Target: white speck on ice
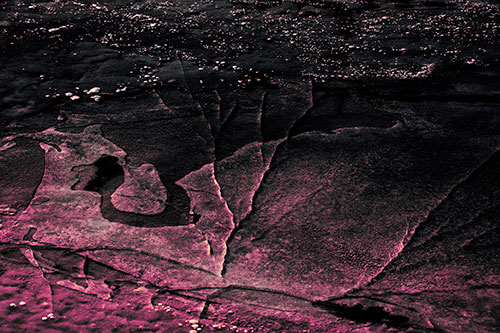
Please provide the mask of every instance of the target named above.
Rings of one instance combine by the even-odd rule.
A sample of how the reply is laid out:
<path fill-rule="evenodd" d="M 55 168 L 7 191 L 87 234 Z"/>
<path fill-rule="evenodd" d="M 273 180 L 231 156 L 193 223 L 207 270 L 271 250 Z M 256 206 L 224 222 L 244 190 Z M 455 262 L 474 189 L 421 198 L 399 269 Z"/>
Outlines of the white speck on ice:
<path fill-rule="evenodd" d="M 86 92 L 88 93 L 86 94 L 95 94 L 100 92 L 100 88 L 98 87 L 94 87 L 92 88 Z"/>
<path fill-rule="evenodd" d="M 48 29 L 48 32 L 52 32 L 50 33 L 54 32 L 64 29 L 69 28 L 69 26 L 65 25 L 60 27 Z"/>

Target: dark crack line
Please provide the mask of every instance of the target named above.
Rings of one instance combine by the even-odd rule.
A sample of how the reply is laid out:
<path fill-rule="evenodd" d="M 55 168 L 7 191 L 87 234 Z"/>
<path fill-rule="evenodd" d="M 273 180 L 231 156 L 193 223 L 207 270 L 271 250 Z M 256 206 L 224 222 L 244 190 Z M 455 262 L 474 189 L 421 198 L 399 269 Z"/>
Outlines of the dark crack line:
<path fill-rule="evenodd" d="M 156 89 L 153 89 L 153 91 L 154 95 L 158 98 L 163 105 L 163 110 L 165 111 L 169 111 L 171 110 L 167 105 L 165 101 L 161 96 Z M 151 111 L 155 111 L 153 108 Z"/>
<path fill-rule="evenodd" d="M 212 300 L 206 299 L 208 300 L 205 300 L 203 308 L 201 312 L 200 311 L 199 319 L 206 319 L 208 316 L 208 312 L 211 304 L 213 304 Z"/>
<path fill-rule="evenodd" d="M 461 186 L 467 182 L 479 172 L 480 172 L 482 168 L 500 153 L 500 148 L 497 148 L 496 150 L 475 168 L 467 175 L 463 178 L 455 185 L 451 189 L 441 201 L 433 208 L 429 212 L 424 220 L 416 226 L 409 238 L 403 246 L 401 250 L 381 269 L 381 271 L 371 278 L 369 282 L 364 285 L 369 286 L 378 281 L 378 279 L 383 277 L 388 267 L 394 263 L 405 251 L 412 242 L 413 237 L 419 228 L 420 228 L 428 221 L 431 214 L 437 209 L 452 195 L 458 191 Z M 352 290 L 361 289 L 364 287 L 360 287 Z M 435 232 L 439 232 L 440 228 L 439 229 Z"/>
<path fill-rule="evenodd" d="M 413 234 L 417 231 L 417 229 L 425 224 L 429 220 L 429 215 L 441 206 L 453 195 L 460 190 L 461 186 L 469 182 L 473 177 L 477 176 L 479 172 L 481 172 L 484 167 L 492 160 L 498 156 L 500 159 L 500 147 L 499 147 L 482 162 L 467 175 L 454 186 L 452 188 L 448 193 L 441 201 L 439 204 L 430 211 L 427 217 L 423 222 L 418 225 Z M 442 229 L 441 225 L 434 233 L 438 233 Z"/>
<path fill-rule="evenodd" d="M 38 249 L 55 250 L 67 251 L 76 254 L 80 255 L 81 252 L 108 251 L 123 252 L 131 252 L 162 260 L 174 265 L 178 266 L 178 268 L 184 268 L 199 271 L 208 274 L 212 276 L 218 277 L 218 275 L 210 271 L 197 267 L 183 264 L 175 260 L 166 258 L 153 254 L 147 252 L 134 249 L 124 248 L 101 247 L 93 248 L 77 248 L 79 249 L 61 247 L 47 243 L 36 241 L 36 243 L 34 244 L 30 242 L 22 243 L 12 243 L 0 242 L 0 244 L 12 245 L 15 248 L 25 247 L 27 246 Z"/>
<path fill-rule="evenodd" d="M 199 271 L 214 276 L 218 275 L 210 271 L 201 268 L 180 263 L 178 261 L 166 258 L 153 254 L 144 251 L 140 251 L 135 249 L 120 249 L 114 248 L 104 247 L 102 248 L 93 248 L 81 249 L 75 250 L 75 253 L 82 252 L 105 251 L 128 252 L 133 252 L 139 254 L 145 255 L 153 258 L 162 260 L 175 265 L 181 268 L 189 269 Z"/>
<path fill-rule="evenodd" d="M 225 303 L 213 299 L 220 297 L 225 293 L 236 290 L 247 291 L 251 291 L 287 297 L 308 303 L 314 307 L 324 308 L 319 301 L 315 301 L 302 297 L 293 295 L 283 292 L 270 289 L 233 285 L 222 287 L 201 287 L 185 289 L 173 289 L 166 287 L 160 287 L 148 281 L 145 281 L 151 286 L 156 289 L 156 295 L 152 296 L 150 302 L 154 305 L 155 300 L 159 295 L 168 294 L 188 299 L 204 302 L 204 306 L 200 315 L 201 320 L 207 316 L 209 309 L 212 304 L 223 304 Z M 417 310 L 394 303 L 369 296 L 343 296 L 331 299 L 328 302 L 346 299 L 358 299 L 362 298 L 403 308 L 417 313 Z M 295 310 L 279 308 L 248 302 L 240 302 L 243 304 L 258 308 L 268 309 L 276 311 L 291 313 L 304 313 L 304 309 Z M 93 259 L 87 258 L 75 252 L 84 259 L 87 265 L 92 261 L 107 268 L 133 278 L 138 278 L 131 274 L 114 268 Z M 337 312 L 328 311 L 337 317 L 345 319 L 352 320 L 349 308 L 344 309 L 342 305 L 338 305 L 340 310 Z M 183 294 L 186 292 L 194 292 L 204 290 L 212 290 L 216 291 L 205 298 Z M 66 251 L 74 252 L 64 248 L 43 248 L 39 245 L 36 249 L 42 249 Z M 308 313 L 324 313 L 324 311 L 305 311 Z M 127 280 L 123 280 L 123 282 L 137 284 L 133 281 Z M 490 286 L 490 288 L 500 288 L 500 286 Z M 388 295 L 399 295 L 396 293 L 388 293 Z M 381 324 L 377 322 L 373 322 L 372 325 Z M 451 290 L 443 290 L 442 292 L 448 292 Z M 387 316 L 396 316 L 388 313 Z M 47 280 L 50 288 L 51 283 Z M 17 245 L 8 243 L 6 245 Z M 14 246 L 15 249 L 21 246 Z M 488 288 L 486 285 L 481 288 Z M 468 288 L 470 289 L 480 289 L 479 288 Z M 407 324 L 412 327 L 417 326 Z M 174 305 L 170 307 L 176 308 Z M 86 294 L 85 292 L 79 291 L 80 292 Z"/>
<path fill-rule="evenodd" d="M 485 227 L 485 230 L 466 238 L 464 237 L 460 239 L 462 242 L 458 248 L 448 248 L 450 252 L 435 252 L 429 253 L 426 257 L 414 262 L 403 265 L 399 269 L 403 268 L 405 269 L 418 267 L 437 256 L 446 256 L 448 257 L 453 254 L 460 251 L 469 246 L 470 242 L 471 243 L 499 227 L 495 225 L 489 227 Z M 494 215 L 489 212 L 484 212 L 484 211 L 477 214 L 466 223 L 458 226 L 459 230 L 450 230 L 440 233 L 436 233 L 422 243 L 414 247 L 410 248 L 410 250 L 417 250 L 434 241 L 440 242 L 435 238 L 446 236 L 456 236 L 462 229 L 477 226 L 480 222 L 478 220 L 485 216 L 488 217 Z M 496 205 L 488 209 L 498 211 L 499 205 Z M 435 246 L 435 244 L 431 244 L 428 246 Z"/>
<path fill-rule="evenodd" d="M 60 126 L 55 127 L 56 130 L 73 129 L 84 128 L 92 126 L 101 125 L 105 125 L 128 124 L 138 124 L 149 123 L 166 120 L 181 119 L 186 119 L 200 117 L 200 115 L 183 115 L 181 116 L 176 116 L 164 117 L 152 118 L 141 120 L 119 121 L 118 120 L 110 122 L 95 122 L 87 123 L 84 125 Z M 159 109 L 158 111 L 163 111 L 163 109 Z M 151 110 L 154 111 L 156 110 Z"/>
<path fill-rule="evenodd" d="M 446 289 L 428 290 L 424 290 L 412 293 L 399 292 L 395 292 L 389 291 L 381 293 L 376 293 L 375 296 L 385 297 L 386 296 L 408 296 L 410 297 L 415 296 L 419 296 L 427 294 L 436 294 L 447 293 L 445 294 L 456 292 L 466 292 L 472 290 L 478 290 L 491 289 L 500 290 L 500 284 L 498 285 L 482 284 L 484 285 L 473 286 L 466 288 Z M 376 292 L 381 290 L 378 289 L 374 290 L 372 289 L 363 289 L 368 292 L 374 291 Z M 353 298 L 357 298 L 358 296 L 352 296 Z M 359 296 L 361 297 L 367 297 L 365 296 Z M 384 290 L 389 290 L 388 288 Z"/>
<path fill-rule="evenodd" d="M 206 301 L 204 302 L 204 306 L 200 314 L 199 318 L 204 319 L 208 317 L 209 308 L 213 304 L 224 304 L 224 302 L 218 301 L 220 302 L 214 301 L 215 298 L 220 297 L 231 287 L 224 287 L 219 289 L 214 293 L 208 295 Z M 258 308 L 266 309 L 283 312 L 294 313 L 302 313 L 306 312 L 302 309 L 298 310 L 291 310 L 258 304 L 255 303 L 242 301 L 240 299 L 240 303 L 246 305 Z M 308 312 L 321 313 L 321 311 L 306 311 Z M 307 302 L 312 304 L 312 302 L 308 301 Z M 239 288 L 240 290 L 243 288 Z M 230 289 L 233 290 L 235 289 Z"/>
<path fill-rule="evenodd" d="M 137 278 L 133 275 L 127 272 L 118 269 L 96 260 L 89 258 L 86 256 L 74 251 L 73 249 L 67 248 L 55 247 L 48 245 L 49 246 L 44 245 L 24 244 L 0 243 L 2 245 L 8 245 L 13 247 L 7 249 L 31 248 L 29 249 L 40 251 L 46 250 L 53 251 L 65 251 L 73 254 L 82 258 L 83 259 L 87 259 L 89 263 L 91 261 L 103 266 L 107 268 L 125 275 Z M 54 270 L 59 273 L 65 273 L 65 271 L 58 269 L 54 267 L 50 267 L 50 269 Z M 67 275 L 70 276 L 72 275 Z"/>
<path fill-rule="evenodd" d="M 30 227 L 29 229 L 23 237 L 22 240 L 24 241 L 31 242 L 36 241 L 33 238 L 34 234 L 36 233 L 38 229 L 34 227 Z"/>
<path fill-rule="evenodd" d="M 198 101 L 197 101 L 192 92 L 192 89 L 187 80 L 186 77 L 184 64 L 179 54 L 175 55 L 177 56 L 182 72 L 183 80 L 184 78 L 184 83 L 191 98 L 196 105 L 196 106 L 200 111 L 210 134 L 211 138 L 211 142 L 205 142 L 210 145 L 209 146 L 213 147 L 214 153 L 213 159 L 215 162 L 215 137 L 214 137 L 211 125 L 206 115 L 206 113 L 204 109 Z M 201 138 L 205 141 L 201 136 L 199 137 Z"/>
<path fill-rule="evenodd" d="M 205 190 L 199 190 L 190 188 L 186 188 L 186 192 L 187 191 L 198 193 L 202 193 L 210 196 L 214 196 L 218 198 L 219 198 L 219 195 L 216 194 Z"/>
<path fill-rule="evenodd" d="M 260 137 L 263 143 L 264 140 L 263 131 L 263 122 L 265 106 L 265 102 L 269 92 L 270 91 L 266 90 L 262 93 L 261 99 L 261 103 L 259 109 L 258 119 L 259 125 Z"/>
<path fill-rule="evenodd" d="M 217 291 L 209 296 L 211 297 L 215 297 L 219 296 L 224 293 L 236 290 L 247 291 L 251 291 L 288 297 L 297 300 L 307 302 L 314 305 L 317 301 L 287 293 L 276 290 L 264 288 L 257 288 L 248 286 L 232 285 L 223 287 L 201 287 L 185 289 L 169 289 L 169 292 L 190 292 L 206 290 L 215 290 Z M 382 303 L 391 305 L 409 310 L 413 312 L 418 312 L 416 309 L 374 297 L 370 296 L 358 295 L 345 295 L 337 297 L 328 299 L 328 301 L 337 301 L 349 299 L 366 299 Z M 379 296 L 385 296 L 383 295 L 376 295 Z"/>
<path fill-rule="evenodd" d="M 43 172 L 39 180 L 34 188 L 31 192 L 30 194 L 28 203 L 24 206 L 19 207 L 18 213 L 22 211 L 24 212 L 28 207 L 30 207 L 36 194 L 46 175 L 46 163 L 45 156 L 46 158 L 46 154 L 44 151 L 44 155 L 42 159 L 42 164 L 41 168 L 43 168 Z M 38 140 L 37 138 L 26 137 L 25 135 L 21 135 L 20 137 L 25 137 L 30 140 L 32 140 L 36 142 L 42 142 L 42 140 Z M 27 135 L 35 135 L 31 133 Z M 38 149 L 42 149 L 43 150 L 40 146 Z M 15 138 L 12 140 L 15 141 Z"/>
<path fill-rule="evenodd" d="M 185 85 L 192 99 L 196 104 L 199 109 L 201 110 L 208 127 L 211 133 L 212 133 L 212 130 L 210 123 L 206 115 L 208 113 L 199 102 L 195 97 L 192 91 L 192 89 L 188 82 L 186 78 L 185 71 L 185 67 L 184 63 L 180 57 L 178 53 L 177 56 L 180 64 Z M 212 134 L 212 137 L 212 138 L 215 143 L 215 139 Z"/>
<path fill-rule="evenodd" d="M 327 301 L 336 301 L 350 299 L 366 299 L 385 304 L 391 305 L 409 310 L 413 312 L 417 312 L 419 311 L 412 307 L 408 307 L 403 305 L 388 301 L 374 297 L 370 296 L 365 296 L 359 295 L 361 296 L 354 296 L 345 295 L 340 297 L 332 298 L 331 298 Z"/>
<path fill-rule="evenodd" d="M 155 296 L 151 297 L 153 298 L 157 298 L 160 295 L 168 294 L 178 296 L 183 298 L 188 299 L 205 302 L 207 300 L 201 296 L 196 296 L 183 294 L 182 291 L 180 292 L 166 288 L 159 288 Z"/>
<path fill-rule="evenodd" d="M 264 288 L 258 288 L 249 286 L 231 285 L 220 287 L 200 287 L 184 289 L 169 289 L 169 292 L 188 292 L 208 290 L 215 290 L 216 292 L 210 295 L 217 296 L 222 293 L 236 290 L 247 291 L 259 292 L 288 297 L 294 299 L 301 301 L 312 303 L 314 301 L 303 297 L 290 294 L 276 290 Z"/>
<path fill-rule="evenodd" d="M 22 253 L 39 272 L 41 277 L 45 282 L 46 283 L 48 288 L 49 288 L 50 298 L 50 311 L 52 314 L 53 310 L 53 299 L 54 295 L 50 281 L 47 279 L 43 270 L 35 256 L 34 252 L 32 248 L 29 248 L 33 257 L 34 262 L 36 263 L 31 263 L 31 261 L 22 251 Z"/>
<path fill-rule="evenodd" d="M 422 243 L 414 244 L 412 242 L 412 249 L 416 249 L 421 248 L 442 235 L 452 234 L 457 232 L 461 229 L 476 225 L 478 219 L 481 219 L 490 215 L 494 215 L 495 211 L 499 208 L 500 203 L 491 203 L 485 205 L 466 220 L 465 223 L 458 225 L 454 225 L 455 229 L 451 229 L 446 230 L 442 233 L 440 233 L 445 227 L 449 226 L 449 223 L 443 225 L 439 225 L 429 237 L 421 242 Z M 494 156 L 490 156 L 489 160 L 480 165 L 477 169 L 464 180 L 457 185 L 462 185 L 468 182 L 469 179 L 475 176 L 476 171 L 480 172 L 481 167 L 488 163 Z M 432 209 L 430 215 L 437 209 L 441 207 L 447 199 L 455 193 L 449 193 L 446 197 L 439 205 Z M 461 188 L 453 188 L 454 192 L 458 191 Z M 494 194 L 488 199 L 490 200 L 496 194 Z M 427 222 L 428 218 L 422 223 Z M 500 153 L 500 150 L 494 153 Z"/>
<path fill-rule="evenodd" d="M 88 279 L 89 273 L 89 264 L 92 262 L 111 270 L 132 278 L 133 279 L 141 278 L 129 273 L 121 270 L 99 261 L 89 258 L 88 257 L 66 248 L 57 248 L 44 246 L 20 245 L 9 243 L 0 243 L 0 244 L 14 246 L 7 249 L 13 249 L 28 248 L 32 250 L 42 250 L 63 251 L 67 251 L 84 259 L 83 272 L 87 280 Z M 159 286 L 149 281 L 145 281 L 141 279 L 140 281 L 144 281 L 150 286 L 156 289 L 156 294 L 168 292 L 170 294 L 178 296 L 187 299 L 192 299 L 202 301 L 206 300 L 198 297 L 186 295 L 171 289 Z M 72 276 L 71 272 L 62 271 L 56 269 L 57 272 L 70 279 Z M 97 297 L 97 295 L 74 289 L 62 286 L 71 290 L 79 292 L 88 295 L 92 295 Z M 119 280 L 122 282 L 137 284 L 134 280 Z M 6 258 L 9 261 L 20 264 L 24 262 L 17 260 L 10 260 Z M 44 278 L 50 286 L 53 284 L 45 278 Z M 182 309 L 171 306 L 171 307 L 181 311 L 183 311 Z M 151 302 L 153 302 L 155 296 L 151 296 Z"/>
<path fill-rule="evenodd" d="M 258 236 L 250 239 L 250 242 L 256 242 L 260 240 L 265 238 L 273 229 L 272 225 L 271 227 L 269 227 L 265 230 Z M 282 221 L 293 214 L 297 209 L 300 209 L 296 206 L 294 206 L 284 212 L 280 217 L 278 221 L 278 223 Z M 307 201 L 319 193 L 323 190 L 325 186 L 323 185 L 318 188 L 299 201 L 302 202 Z"/>
<path fill-rule="evenodd" d="M 217 89 L 214 89 L 214 93 L 216 94 L 218 106 L 217 104 L 217 110 L 212 112 L 207 112 L 207 114 L 215 113 L 217 115 L 219 131 L 220 133 L 220 128 L 222 124 L 221 113 L 221 108 L 222 98 Z M 214 137 L 214 143 L 215 141 L 215 133 L 213 133 Z"/>
<path fill-rule="evenodd" d="M 167 291 L 170 293 L 192 292 L 206 290 L 215 290 L 215 292 L 207 296 L 203 309 L 200 315 L 201 320 L 208 314 L 210 305 L 215 304 L 224 304 L 221 302 L 214 301 L 215 298 L 221 297 L 224 293 L 236 290 L 257 292 L 288 297 L 300 301 L 307 302 L 313 307 L 318 307 L 321 302 L 283 292 L 270 289 L 249 287 L 245 286 L 232 285 L 224 287 L 202 287 L 186 289 L 171 289 Z M 391 305 L 417 313 L 419 312 L 415 308 L 408 307 L 392 302 L 379 299 L 374 297 L 366 296 L 342 296 L 328 300 L 328 302 L 349 299 L 358 299 L 362 298 L 367 299 L 381 303 Z M 295 310 L 279 308 L 243 301 L 242 304 L 249 305 L 255 307 L 290 313 L 304 313 L 304 309 Z M 338 317 L 348 319 L 350 317 L 339 314 L 335 314 Z M 318 312 L 311 311 L 315 313 L 324 313 L 321 311 L 316 311 Z"/>
<path fill-rule="evenodd" d="M 314 101 L 312 97 L 313 92 L 312 81 L 309 81 L 310 86 L 311 104 L 304 112 L 301 116 L 297 117 L 293 125 L 288 129 L 287 134 L 283 140 L 278 143 L 271 158 L 269 162 L 269 167 L 264 173 L 261 180 L 256 189 L 252 197 L 252 201 L 251 209 L 248 213 L 245 218 L 240 221 L 238 225 L 233 229 L 226 242 L 226 252 L 223 263 L 221 273 L 223 278 L 225 274 L 227 269 L 228 260 L 227 260 L 230 254 L 230 246 L 235 236 L 244 226 L 245 222 L 249 217 L 253 215 L 254 211 L 254 206 L 256 197 L 260 194 L 261 187 L 264 182 L 269 175 L 272 163 L 278 153 L 278 150 L 289 141 L 291 132 L 296 123 L 306 116 L 314 106 Z M 261 147 L 261 154 L 262 152 L 262 145 Z"/>

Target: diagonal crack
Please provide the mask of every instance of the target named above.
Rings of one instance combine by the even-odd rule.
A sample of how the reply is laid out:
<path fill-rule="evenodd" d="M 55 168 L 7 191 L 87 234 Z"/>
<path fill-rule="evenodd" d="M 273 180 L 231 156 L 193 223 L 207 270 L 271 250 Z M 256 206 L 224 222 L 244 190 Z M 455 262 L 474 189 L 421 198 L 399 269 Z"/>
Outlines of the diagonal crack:
<path fill-rule="evenodd" d="M 180 66 L 182 73 L 182 74 L 187 91 L 195 103 L 197 108 L 200 110 L 207 127 L 210 134 L 211 139 L 210 146 L 213 147 L 213 148 L 215 152 L 215 138 L 214 136 L 212 127 L 204 109 L 199 102 L 195 98 L 192 89 L 187 80 L 186 75 L 185 65 L 178 53 L 177 56 Z M 214 159 L 215 161 L 215 156 Z"/>
<path fill-rule="evenodd" d="M 286 137 L 275 141 L 276 145 L 272 152 L 268 162 L 257 187 L 252 197 L 252 203 L 250 212 L 241 220 L 238 226 L 234 228 L 226 242 L 226 246 L 227 250 L 224 260 L 223 266 L 221 274 L 224 277 L 227 269 L 228 257 L 230 254 L 229 246 L 232 241 L 237 233 L 244 227 L 244 223 L 248 216 L 252 214 L 254 208 L 253 203 L 255 202 L 255 198 L 259 195 L 261 187 L 265 180 L 267 176 L 271 166 L 274 159 L 278 152 L 278 149 L 287 143 L 290 138 L 289 135 L 293 127 L 293 125 L 288 129 Z M 294 125 L 311 110 L 314 105 L 312 95 L 312 81 L 307 81 L 310 88 L 309 93 L 309 105 L 307 109 L 295 120 Z M 264 157 L 263 151 L 261 145 L 261 152 Z"/>
<path fill-rule="evenodd" d="M 399 252 L 382 267 L 381 270 L 366 283 L 365 286 L 369 286 L 383 277 L 388 267 L 390 267 L 401 255 L 412 241 L 413 237 L 417 230 L 424 227 L 429 218 L 434 211 L 443 205 L 444 202 L 453 194 L 464 184 L 477 174 L 485 165 L 493 159 L 497 157 L 497 154 L 500 154 L 500 147 L 499 147 L 492 153 L 467 175 L 460 180 L 457 184 L 453 186 L 434 208 L 431 209 L 423 221 L 415 226 L 412 230 L 408 230 L 407 235 L 403 241 L 402 247 Z M 359 288 L 359 287 L 351 289 L 345 293 L 351 292 Z M 435 232 L 437 233 L 441 228 L 440 226 Z"/>
<path fill-rule="evenodd" d="M 342 296 L 326 301 L 317 301 L 272 289 L 251 287 L 238 285 L 230 285 L 223 287 L 201 287 L 186 289 L 171 289 L 167 292 L 174 293 L 205 291 L 214 290 L 214 292 L 208 295 L 205 301 L 203 309 L 200 314 L 200 318 L 203 319 L 208 316 L 210 306 L 213 304 L 221 304 L 221 302 L 216 301 L 216 299 L 231 291 L 247 291 L 267 294 L 270 295 L 282 296 L 302 302 L 307 303 L 313 307 L 325 308 L 326 305 L 336 301 L 364 299 L 393 306 L 416 313 L 419 311 L 411 307 L 384 300 L 377 297 L 367 296 Z M 249 303 L 244 301 L 241 303 L 256 307 L 275 310 L 276 311 L 293 313 L 297 312 L 304 313 L 303 309 L 297 310 L 267 306 L 253 302 Z M 333 313 L 338 317 L 350 319 L 349 318 L 352 314 L 348 311 L 344 313 Z M 349 307 L 338 304 L 337 305 L 345 311 Z"/>
<path fill-rule="evenodd" d="M 126 248 L 98 247 L 75 248 L 56 246 L 52 244 L 37 241 L 33 242 L 26 242 L 0 242 L 0 245 L 9 245 L 13 248 L 22 248 L 28 246 L 34 249 L 40 249 L 53 250 L 68 251 L 72 253 L 79 254 L 84 252 L 103 251 L 127 252 L 131 252 L 143 255 L 164 261 L 182 268 L 199 271 L 208 274 L 212 276 L 218 276 L 210 271 L 205 269 L 194 266 L 188 265 L 175 260 L 162 257 L 148 252 L 135 249 L 131 248 Z"/>
<path fill-rule="evenodd" d="M 155 293 L 150 300 L 154 305 L 154 299 L 157 295 L 166 293 L 180 297 L 204 302 L 199 318 L 204 319 L 209 316 L 210 306 L 214 304 L 224 304 L 218 299 L 226 293 L 233 291 L 248 291 L 286 297 L 310 304 L 313 308 L 320 308 L 317 314 L 327 311 L 336 317 L 358 321 L 366 321 L 375 324 L 387 323 L 389 326 L 403 324 L 409 327 L 415 327 L 410 323 L 406 323 L 409 319 L 402 322 L 397 321 L 404 318 L 385 310 L 381 307 L 371 307 L 365 308 L 359 303 L 353 306 L 332 303 L 337 301 L 348 300 L 364 299 L 393 306 L 413 312 L 417 312 L 414 308 L 370 296 L 342 296 L 323 302 L 317 301 L 276 290 L 264 288 L 250 287 L 239 285 L 231 285 L 220 287 L 211 287 L 213 286 L 182 289 L 173 289 L 166 287 L 160 287 L 150 282 L 146 282 L 156 289 Z M 310 310 L 277 307 L 253 302 L 245 302 L 243 299 L 242 303 L 256 308 L 268 309 L 281 312 L 290 313 L 302 313 L 305 311 L 311 313 Z M 215 291 L 204 298 L 185 294 L 186 292 L 207 291 L 210 290 Z M 103 264 L 106 267 L 129 276 L 134 276 L 128 273 L 123 272 L 107 265 Z M 83 268 L 92 260 L 87 258 L 82 258 L 85 260 Z M 358 314 L 362 317 L 357 318 Z M 66 250 L 58 248 L 57 250 Z"/>
<path fill-rule="evenodd" d="M 164 117 L 160 117 L 144 119 L 134 120 L 120 120 L 116 119 L 111 122 L 114 125 L 129 124 L 133 124 L 154 123 L 160 121 L 168 120 L 181 119 L 186 119 L 198 117 L 199 115 L 187 114 L 185 115 L 180 115 Z M 83 125 L 60 126 L 56 126 L 56 130 L 72 130 L 82 128 L 86 128 L 90 126 L 101 125 L 107 125 L 111 123 L 108 121 L 103 121 L 99 122 L 90 122 Z M 159 109 L 158 111 L 163 111 L 163 109 Z M 123 119 L 123 116 L 120 117 Z"/>
<path fill-rule="evenodd" d="M 42 171 L 40 176 L 37 180 L 35 184 L 30 192 L 28 197 L 24 204 L 16 208 L 16 210 L 12 216 L 8 210 L 7 211 L 9 218 L 6 219 L 4 223 L 8 221 L 14 221 L 20 212 L 24 211 L 31 205 L 40 186 L 43 180 L 46 175 L 46 166 L 45 153 L 41 153 L 44 151 L 39 145 L 42 141 L 36 138 L 34 133 L 25 133 L 23 134 L 18 134 L 11 137 L 3 138 L 0 143 L 5 141 L 7 146 L 11 149 L 15 147 L 19 147 L 22 142 L 16 142 L 17 138 L 21 141 L 27 141 L 34 144 L 39 143 L 35 149 L 41 154 L 40 159 L 41 163 L 40 167 Z M 33 234 L 26 234 L 25 237 L 29 237 Z M 35 176 L 32 173 L 30 176 L 31 177 Z M 12 220 L 10 218 L 11 216 Z"/>
<path fill-rule="evenodd" d="M 223 197 L 221 187 L 217 179 L 215 172 L 215 161 L 214 163 L 213 172 L 212 174 L 214 183 L 216 184 L 218 192 L 217 193 L 220 199 L 223 201 L 225 209 L 230 213 L 231 217 L 230 221 L 231 223 L 231 231 L 224 242 L 224 252 L 222 256 L 222 262 L 220 274 L 222 277 L 224 269 L 224 264 L 228 251 L 228 241 L 232 234 L 236 228 L 234 218 L 234 214 L 231 210 L 227 202 Z M 209 248 L 212 249 L 212 247 Z"/>
<path fill-rule="evenodd" d="M 39 271 L 40 275 L 40 276 L 45 282 L 48 288 L 49 292 L 49 312 L 53 314 L 53 296 L 54 296 L 53 292 L 52 287 L 49 280 L 46 277 L 44 273 L 42 268 L 35 257 L 34 253 L 32 248 L 28 247 L 22 247 L 18 249 L 21 251 L 21 252 L 35 268 Z"/>

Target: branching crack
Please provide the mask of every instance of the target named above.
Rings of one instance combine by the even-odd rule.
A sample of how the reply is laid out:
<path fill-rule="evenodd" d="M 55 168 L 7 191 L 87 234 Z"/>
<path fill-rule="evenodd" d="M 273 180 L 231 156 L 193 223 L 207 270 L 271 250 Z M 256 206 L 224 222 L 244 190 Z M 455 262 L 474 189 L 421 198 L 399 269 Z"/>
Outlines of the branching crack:
<path fill-rule="evenodd" d="M 253 213 L 254 207 L 255 198 L 259 195 L 261 187 L 265 180 L 267 176 L 273 161 L 278 152 L 278 149 L 284 145 L 288 141 L 290 137 L 289 135 L 293 127 L 293 124 L 288 130 L 286 137 L 278 141 L 277 145 L 272 155 L 269 159 L 268 167 L 266 168 L 260 181 L 252 197 L 252 206 L 250 212 L 239 223 L 233 230 L 230 235 L 226 242 L 227 252 L 225 257 L 221 275 L 224 276 L 227 270 L 228 256 L 230 255 L 229 246 L 232 241 L 237 233 L 244 227 L 244 223 L 247 218 Z M 310 104 L 308 108 L 296 119 L 294 124 L 304 117 L 314 105 L 312 97 L 312 81 L 309 81 L 310 91 Z M 261 148 L 261 155 L 262 153 L 262 145 Z"/>

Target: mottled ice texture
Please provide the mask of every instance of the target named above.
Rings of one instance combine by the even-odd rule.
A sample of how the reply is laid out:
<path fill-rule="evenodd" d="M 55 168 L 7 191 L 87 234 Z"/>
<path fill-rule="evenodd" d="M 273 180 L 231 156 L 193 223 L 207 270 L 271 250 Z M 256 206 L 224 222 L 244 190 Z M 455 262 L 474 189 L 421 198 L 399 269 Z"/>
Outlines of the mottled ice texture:
<path fill-rule="evenodd" d="M 138 214 L 151 215 L 161 213 L 165 208 L 165 203 L 167 199 L 167 193 L 165 188 L 160 179 L 157 171 L 152 164 L 144 164 L 138 167 L 129 167 L 124 170 L 124 183 L 112 194 L 111 199 L 112 204 L 119 210 Z"/>
<path fill-rule="evenodd" d="M 226 241 L 234 228 L 233 215 L 229 209 L 226 202 L 221 195 L 220 187 L 215 178 L 213 164 L 207 164 L 200 169 L 189 174 L 185 177 L 176 183 L 182 186 L 187 192 L 191 201 L 191 208 L 190 213 L 194 215 L 196 221 L 193 222 L 196 228 L 201 231 L 209 246 L 208 251 L 205 255 L 211 261 L 213 261 L 213 265 L 207 267 L 213 273 L 220 275 L 223 267 L 223 263 L 226 253 Z"/>
<path fill-rule="evenodd" d="M 29 232 L 30 238 L 39 242 L 79 250 L 107 248 L 118 250 L 130 250 L 152 254 L 162 258 L 174 260 L 190 266 L 216 272 L 220 271 L 220 257 L 225 251 L 218 248 L 217 257 L 212 257 L 210 239 L 204 235 L 218 232 L 211 224 L 197 226 L 193 224 L 177 227 L 142 228 L 125 225 L 115 221 L 109 221 L 102 216 L 100 208 L 101 195 L 92 191 L 71 189 L 79 180 L 78 173 L 74 171 L 76 166 L 91 165 L 104 155 L 115 157 L 125 170 L 130 169 L 125 160 L 126 153 L 114 144 L 102 137 L 99 126 L 90 126 L 79 134 L 65 133 L 50 129 L 32 136 L 46 152 L 44 176 L 34 195 L 30 204 L 19 218 L 11 222 L 12 226 L 4 229 L 6 239 L 21 241 Z M 135 188 L 137 197 L 133 204 L 139 204 L 143 201 L 147 202 L 159 190 L 159 199 L 165 196 L 165 192 L 157 182 L 156 173 L 151 165 L 143 165 L 138 168 L 132 168 L 129 172 L 142 182 L 142 187 Z M 219 188 L 209 188 L 216 185 L 208 175 L 208 184 L 199 184 L 207 192 L 212 191 L 217 197 Z M 139 172 L 145 168 L 149 168 L 150 174 Z M 141 214 L 144 207 L 137 207 L 137 213 Z M 130 184 L 125 176 L 124 187 Z M 143 181 L 153 178 L 153 183 Z M 220 242 L 224 243 L 224 237 L 220 237 Z"/>
<path fill-rule="evenodd" d="M 231 245 L 225 279 L 260 288 L 268 288 L 303 297 L 321 300 L 339 296 L 349 290 L 364 285 L 380 272 L 402 249 L 414 229 L 427 217 L 429 211 L 444 198 L 456 182 L 461 180 L 477 162 L 467 165 L 464 159 L 476 155 L 477 147 L 465 143 L 446 148 L 439 138 L 424 140 L 417 145 L 397 128 L 389 130 L 363 128 L 343 131 L 333 135 L 302 135 L 290 140 L 276 156 L 276 170 L 270 174 L 255 199 L 253 212 L 242 224 L 242 228 Z M 419 168 L 430 171 L 435 178 L 432 190 Z M 436 148 L 433 153 L 423 153 L 430 144 Z M 395 174 L 412 176 L 404 179 L 397 179 Z M 451 165 L 461 166 L 452 170 Z"/>

